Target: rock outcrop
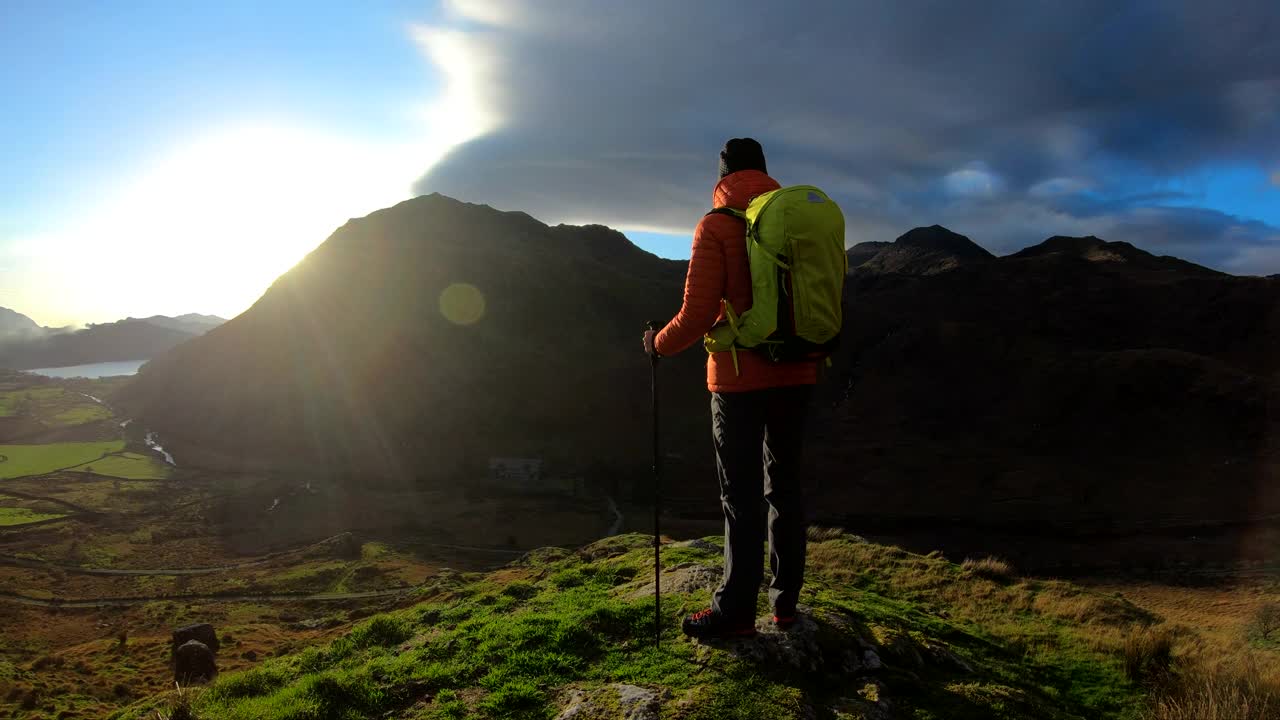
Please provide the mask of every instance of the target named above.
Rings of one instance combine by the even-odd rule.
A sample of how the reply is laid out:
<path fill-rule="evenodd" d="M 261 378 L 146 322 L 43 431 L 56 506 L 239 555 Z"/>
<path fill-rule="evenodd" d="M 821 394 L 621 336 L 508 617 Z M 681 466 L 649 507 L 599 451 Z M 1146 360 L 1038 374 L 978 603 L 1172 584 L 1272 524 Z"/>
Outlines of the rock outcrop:
<path fill-rule="evenodd" d="M 181 686 L 211 682 L 217 675 L 216 659 L 213 651 L 205 644 L 197 640 L 188 640 L 174 652 L 174 682 Z"/>

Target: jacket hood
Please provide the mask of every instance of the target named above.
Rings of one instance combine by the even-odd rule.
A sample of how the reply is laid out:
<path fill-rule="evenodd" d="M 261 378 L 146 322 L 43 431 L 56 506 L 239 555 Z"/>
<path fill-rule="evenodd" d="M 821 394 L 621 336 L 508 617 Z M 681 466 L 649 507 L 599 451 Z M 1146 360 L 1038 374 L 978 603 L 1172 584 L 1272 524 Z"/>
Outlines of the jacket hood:
<path fill-rule="evenodd" d="M 764 172 L 757 170 L 742 170 L 728 175 L 719 181 L 713 193 L 713 207 L 730 207 L 742 210 L 746 209 L 751 199 L 761 194 L 781 188 L 780 184 Z"/>

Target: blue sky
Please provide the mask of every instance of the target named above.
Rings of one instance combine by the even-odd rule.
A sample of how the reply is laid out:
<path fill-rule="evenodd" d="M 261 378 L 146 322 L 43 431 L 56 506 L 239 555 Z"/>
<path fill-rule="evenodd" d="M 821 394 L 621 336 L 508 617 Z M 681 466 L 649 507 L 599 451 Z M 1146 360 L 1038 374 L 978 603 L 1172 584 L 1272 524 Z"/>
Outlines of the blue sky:
<path fill-rule="evenodd" d="M 941 223 L 1002 254 L 1057 234 L 1095 234 L 1238 273 L 1280 273 L 1280 12 L 1273 3 L 1245 0 L 1224 11 L 1196 2 L 993 4 L 975 10 L 944 4 L 815 2 L 801 15 L 769 2 L 745 12 L 740 2 L 446 0 L 442 2 L 300 3 L 10 2 L 0 5 L 0 260 L 0 302 L 50 326 L 106 321 L 129 315 L 201 312 L 235 315 L 344 220 L 432 190 L 530 214 L 547 222 L 599 222 L 621 229 L 642 246 L 667 257 L 687 257 L 690 230 L 710 202 L 717 150 L 727 136 L 759 137 L 781 182 L 822 184 L 846 209 L 850 242 L 891 239 L 914 226 Z"/>

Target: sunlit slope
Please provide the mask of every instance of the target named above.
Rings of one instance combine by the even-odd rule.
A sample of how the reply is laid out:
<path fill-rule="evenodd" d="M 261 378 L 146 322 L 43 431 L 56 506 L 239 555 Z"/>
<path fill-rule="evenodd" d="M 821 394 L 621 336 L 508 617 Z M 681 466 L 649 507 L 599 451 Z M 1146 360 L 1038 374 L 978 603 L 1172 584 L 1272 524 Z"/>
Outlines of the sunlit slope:
<path fill-rule="evenodd" d="M 683 265 L 645 253 L 616 232 L 600 227 L 549 227 L 522 213 L 506 213 L 433 194 L 348 222 L 296 267 L 280 278 L 250 310 L 218 329 L 151 362 L 120 401 L 164 434 L 166 444 L 197 463 L 208 450 L 366 477 L 464 477 L 485 474 L 489 457 L 537 457 L 557 464 L 557 472 L 582 474 L 585 464 L 640 460 L 646 453 L 648 365 L 637 344 L 644 320 L 671 316 L 678 306 Z M 696 387 L 699 358 L 692 356 L 666 372 L 686 389 Z M 673 410 L 698 420 L 706 409 L 687 394 Z"/>

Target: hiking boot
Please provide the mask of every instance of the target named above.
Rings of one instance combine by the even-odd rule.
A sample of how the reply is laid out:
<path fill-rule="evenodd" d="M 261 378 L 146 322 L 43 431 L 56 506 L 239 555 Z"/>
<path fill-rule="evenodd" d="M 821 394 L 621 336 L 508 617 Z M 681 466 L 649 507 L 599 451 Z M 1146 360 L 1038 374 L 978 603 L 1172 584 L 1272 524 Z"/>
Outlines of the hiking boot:
<path fill-rule="evenodd" d="M 789 615 L 785 615 L 775 614 L 773 617 L 773 623 L 778 629 L 784 631 L 788 630 L 794 625 L 797 620 L 797 615 L 793 613 Z"/>
<path fill-rule="evenodd" d="M 686 636 L 702 639 L 727 638 L 739 638 L 755 636 L 756 632 L 754 620 L 736 621 L 731 621 L 722 614 L 713 609 L 709 608 L 684 617 L 682 624 L 682 630 Z"/>

